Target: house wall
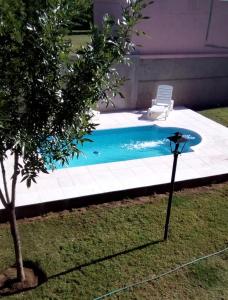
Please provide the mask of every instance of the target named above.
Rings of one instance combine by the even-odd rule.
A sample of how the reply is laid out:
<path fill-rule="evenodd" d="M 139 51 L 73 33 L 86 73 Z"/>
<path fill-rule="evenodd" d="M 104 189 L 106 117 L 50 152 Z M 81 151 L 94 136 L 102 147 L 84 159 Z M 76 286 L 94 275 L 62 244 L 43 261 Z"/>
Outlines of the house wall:
<path fill-rule="evenodd" d="M 144 10 L 144 14 L 149 16 L 151 19 L 143 21 L 139 24 L 138 28 L 146 32 L 147 36 L 133 39 L 138 43 L 144 46 L 141 48 L 136 48 L 136 54 L 169 54 L 210 53 L 228 53 L 228 49 L 221 47 L 228 47 L 228 2 L 219 0 L 155 0 L 155 2 Z"/>
<path fill-rule="evenodd" d="M 146 32 L 146 36 L 136 37 L 132 37 L 136 44 L 141 44 L 143 47 L 137 47 L 131 57 L 133 62 L 131 67 L 121 66 L 121 74 L 125 75 L 128 79 L 122 91 L 126 97 L 124 101 L 119 98 L 114 99 L 115 109 L 140 108 L 145 108 L 149 106 L 159 84 L 164 83 L 170 84 L 174 86 L 174 92 L 175 104 L 184 105 L 191 107 L 201 106 L 228 105 L 228 1 L 216 0 L 155 0 L 153 4 L 146 8 L 143 13 L 151 19 L 142 21 L 137 28 Z M 107 12 L 114 15 L 116 18 L 120 17 L 121 11 L 121 6 L 126 2 L 123 0 L 95 0 L 94 5 L 94 18 L 97 23 L 101 25 L 103 15 Z M 105 109 L 102 105 L 100 109 Z"/>
<path fill-rule="evenodd" d="M 125 100 L 117 96 L 113 101 L 116 107 L 110 106 L 100 105 L 101 111 L 107 111 L 130 109 L 145 109 L 151 106 L 151 99 L 155 97 L 158 85 L 161 84 L 169 84 L 174 87 L 173 94 L 173 98 L 175 101 L 175 105 L 182 105 L 192 108 L 220 106 L 228 105 L 228 57 L 188 57 L 184 56 L 178 57 L 159 57 L 133 56 L 131 67 L 123 66 L 119 67 L 120 74 L 124 75 L 127 79 L 126 83 L 121 90 L 125 97 Z"/>
<path fill-rule="evenodd" d="M 184 58 L 152 59 L 141 59 L 140 66 L 138 72 L 138 86 L 137 101 L 135 107 L 142 108 L 150 106 L 150 99 L 154 97 L 158 84 L 169 84 L 174 87 L 173 96 L 176 105 L 184 105 L 192 108 L 197 107 L 212 106 L 216 103 L 222 105 L 228 104 L 228 58 L 197 57 Z"/>

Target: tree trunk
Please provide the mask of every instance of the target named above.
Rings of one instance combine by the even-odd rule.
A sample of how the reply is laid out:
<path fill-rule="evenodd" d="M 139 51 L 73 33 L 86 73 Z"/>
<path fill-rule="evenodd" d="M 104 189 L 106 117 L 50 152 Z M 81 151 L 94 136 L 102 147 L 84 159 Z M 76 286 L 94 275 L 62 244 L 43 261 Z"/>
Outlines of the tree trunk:
<path fill-rule="evenodd" d="M 25 275 L 23 265 L 22 253 L 21 248 L 21 243 L 16 220 L 15 207 L 10 205 L 9 210 L 9 217 L 11 233 L 13 238 L 14 246 L 16 261 L 17 275 L 17 279 L 19 282 L 23 282 L 25 279 Z"/>

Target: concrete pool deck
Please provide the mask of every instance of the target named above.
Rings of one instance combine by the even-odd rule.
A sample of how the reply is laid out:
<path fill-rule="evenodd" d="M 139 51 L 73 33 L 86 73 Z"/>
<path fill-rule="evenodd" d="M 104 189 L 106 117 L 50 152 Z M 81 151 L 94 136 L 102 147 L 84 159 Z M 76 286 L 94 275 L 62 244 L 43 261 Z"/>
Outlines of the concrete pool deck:
<path fill-rule="evenodd" d="M 40 174 L 36 184 L 33 184 L 28 190 L 25 183 L 18 183 L 17 192 L 16 206 L 25 208 L 31 206 L 34 210 L 40 206 L 44 206 L 51 202 L 53 208 L 61 199 L 63 209 L 65 200 L 72 199 L 76 202 L 83 197 L 134 189 L 148 187 L 154 187 L 156 192 L 156 186 L 166 185 L 170 182 L 173 159 L 172 155 L 155 157 L 133 160 L 101 164 L 56 170 L 48 175 L 44 174 Z M 193 152 L 186 153 L 181 155 L 178 160 L 176 178 L 176 182 L 194 180 L 223 175 L 228 175 L 228 128 L 225 127 L 193 111 L 183 107 L 177 107 L 171 112 L 166 120 L 162 119 L 154 121 L 145 119 L 146 111 L 134 111 L 110 113 L 105 113 L 100 115 L 98 129 L 116 128 L 125 127 L 150 125 L 155 124 L 162 127 L 179 127 L 189 129 L 195 131 L 201 135 L 202 139 L 201 143 L 193 147 Z M 0 203 L 0 211 L 4 207 Z"/>

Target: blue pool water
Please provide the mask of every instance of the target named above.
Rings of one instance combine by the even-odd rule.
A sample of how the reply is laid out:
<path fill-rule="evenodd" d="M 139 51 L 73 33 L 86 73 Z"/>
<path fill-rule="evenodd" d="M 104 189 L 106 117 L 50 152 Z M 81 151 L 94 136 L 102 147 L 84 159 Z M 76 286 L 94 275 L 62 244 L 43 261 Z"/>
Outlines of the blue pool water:
<path fill-rule="evenodd" d="M 183 135 L 189 139 L 189 140 L 186 144 L 183 152 L 189 152 L 193 151 L 191 147 L 200 143 L 201 139 L 200 135 L 195 132 L 186 129 L 173 127 L 167 127 L 165 128 L 154 125 L 150 126 L 144 126 L 113 129 L 101 130 L 95 130 L 88 138 L 94 142 L 86 142 L 80 149 L 83 153 L 77 157 L 69 161 L 69 167 L 73 167 L 113 162 L 137 159 L 157 156 L 168 155 L 170 154 L 170 146 L 167 137 L 172 135 L 179 130 Z M 60 165 L 58 168 L 62 168 Z"/>

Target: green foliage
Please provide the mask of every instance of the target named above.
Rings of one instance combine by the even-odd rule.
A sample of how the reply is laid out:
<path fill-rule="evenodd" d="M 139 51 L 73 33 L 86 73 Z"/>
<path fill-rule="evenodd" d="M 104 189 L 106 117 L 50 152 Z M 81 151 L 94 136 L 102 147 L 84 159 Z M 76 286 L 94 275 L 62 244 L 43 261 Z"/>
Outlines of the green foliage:
<path fill-rule="evenodd" d="M 133 47 L 130 37 L 138 21 L 142 18 L 141 10 L 145 5 L 143 0 L 129 1 L 123 11 L 123 17 L 116 21 L 111 16 L 105 16 L 102 29 L 93 28 L 91 42 L 74 53 L 74 58 L 70 58 L 71 43 L 65 39 L 66 29 L 70 22 L 69 17 L 72 7 L 71 2 L 62 0 L 10 0 L 6 1 L 0 0 L 0 7 L 1 22 L 0 27 L 0 156 L 4 157 L 9 149 L 12 154 L 17 153 L 22 161 L 21 165 L 17 165 L 17 174 L 21 173 L 28 186 L 34 181 L 39 172 L 47 172 L 47 168 L 54 168 L 56 160 L 66 164 L 68 159 L 75 155 L 79 155 L 78 144 L 85 141 L 83 137 L 94 129 L 89 111 L 90 107 L 99 100 L 109 101 L 110 97 L 118 93 L 118 89 L 123 80 L 112 66 L 117 63 L 122 63 L 126 61 L 125 56 L 131 52 Z"/>
<path fill-rule="evenodd" d="M 70 22 L 69 26 L 71 30 L 76 29 L 76 30 L 83 29 L 87 29 L 87 30 L 91 28 L 93 20 L 93 7 L 92 0 L 71 0 L 67 1 L 69 2 L 71 6 L 70 18 Z"/>

